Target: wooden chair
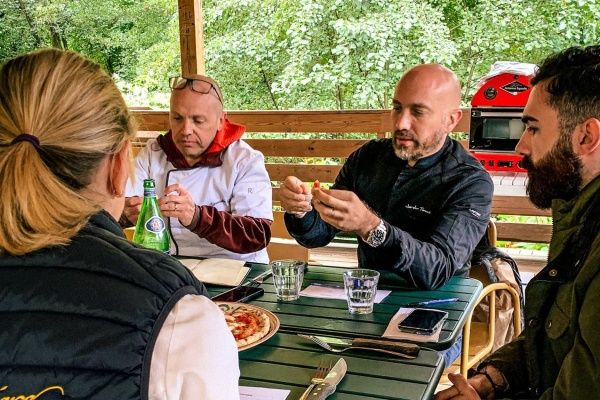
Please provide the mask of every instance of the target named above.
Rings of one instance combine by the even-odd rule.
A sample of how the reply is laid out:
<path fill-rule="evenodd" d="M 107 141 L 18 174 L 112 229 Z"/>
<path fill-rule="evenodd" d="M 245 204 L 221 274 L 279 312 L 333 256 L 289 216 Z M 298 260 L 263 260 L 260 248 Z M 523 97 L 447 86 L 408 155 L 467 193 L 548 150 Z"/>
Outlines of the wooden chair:
<path fill-rule="evenodd" d="M 284 212 L 280 211 L 273 211 L 274 219 L 271 229 L 272 235 L 271 240 L 267 248 L 267 252 L 270 260 L 285 259 L 291 259 L 302 260 L 308 262 L 309 258 L 309 249 L 306 248 L 298 244 L 291 236 L 288 232 L 284 220 Z"/>
<path fill-rule="evenodd" d="M 471 271 L 471 277 L 478 279 L 483 283 L 484 287 L 477 301 L 477 305 L 487 297 L 489 300 L 489 314 L 487 322 L 478 322 L 472 321 L 473 312 L 471 312 L 463 329 L 462 350 L 460 362 L 460 373 L 466 377 L 469 369 L 475 365 L 492 352 L 496 330 L 496 292 L 504 290 L 509 292 L 514 306 L 513 316 L 514 336 L 518 336 L 521 332 L 521 310 L 520 295 L 518 291 L 506 283 L 492 283 L 486 273 L 482 272 L 483 268 L 477 270 L 476 268 Z M 493 221 L 490 221 L 487 232 L 490 245 L 495 247 L 497 234 L 496 227 Z"/>

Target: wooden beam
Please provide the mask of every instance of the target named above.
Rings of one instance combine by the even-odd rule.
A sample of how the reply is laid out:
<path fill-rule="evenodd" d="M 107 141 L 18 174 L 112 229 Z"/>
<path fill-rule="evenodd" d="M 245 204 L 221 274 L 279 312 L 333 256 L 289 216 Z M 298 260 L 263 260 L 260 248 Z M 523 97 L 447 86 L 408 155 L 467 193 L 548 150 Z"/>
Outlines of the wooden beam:
<path fill-rule="evenodd" d="M 501 222 L 496 222 L 498 234 L 498 240 L 541 243 L 549 243 L 552 235 L 552 226 L 548 224 L 533 224 L 523 223 Z"/>
<path fill-rule="evenodd" d="M 527 196 L 508 196 L 496 195 L 493 197 L 492 210 L 493 214 L 519 215 L 538 216 L 551 216 L 551 210 L 547 209 L 542 210 L 536 207 L 532 204 Z"/>
<path fill-rule="evenodd" d="M 337 157 L 341 158 L 346 157 L 369 141 L 365 139 L 329 139 L 325 140 L 321 139 L 245 139 L 243 140 L 255 149 L 262 152 L 264 156 L 285 157 Z"/>
<path fill-rule="evenodd" d="M 267 111 L 228 111 L 228 117 L 231 121 L 245 125 L 248 132 L 296 132 L 351 133 L 355 132 L 384 134 L 392 131 L 392 124 L 390 118 L 390 110 L 355 110 L 297 111 L 293 110 L 279 111 Z M 164 110 L 149 111 L 145 110 L 131 110 L 138 121 L 140 131 L 155 131 L 168 129 L 168 111 Z M 470 128 L 470 109 L 463 109 L 463 117 L 453 132 L 468 132 Z"/>
<path fill-rule="evenodd" d="M 265 166 L 271 180 L 274 181 L 283 181 L 288 176 L 295 176 L 305 182 L 312 182 L 316 180 L 326 183 L 334 182 L 342 166 L 340 165 L 312 165 L 290 164 L 279 164 L 265 163 Z"/>
<path fill-rule="evenodd" d="M 180 40 L 180 45 L 182 76 L 187 76 L 191 74 L 205 74 L 204 50 L 203 31 L 203 23 L 202 0 L 178 0 Z"/>

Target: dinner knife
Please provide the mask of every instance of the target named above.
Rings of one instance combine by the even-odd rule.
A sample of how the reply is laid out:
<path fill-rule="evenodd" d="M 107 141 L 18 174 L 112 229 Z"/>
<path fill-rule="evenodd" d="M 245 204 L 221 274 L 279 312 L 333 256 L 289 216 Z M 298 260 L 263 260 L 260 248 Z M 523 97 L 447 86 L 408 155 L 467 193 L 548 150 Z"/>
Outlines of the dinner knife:
<path fill-rule="evenodd" d="M 260 274 L 254 278 L 248 281 L 241 285 L 242 286 L 250 286 L 261 283 L 268 277 L 272 274 L 272 269 L 269 268 L 269 269 Z"/>
<path fill-rule="evenodd" d="M 401 353 L 413 357 L 417 357 L 421 348 L 415 344 L 397 341 L 387 340 L 382 340 L 362 338 L 347 339 L 313 335 L 318 339 L 333 346 L 341 347 L 341 346 L 353 348 L 370 349 L 379 349 Z"/>
<path fill-rule="evenodd" d="M 347 366 L 346 361 L 341 357 L 331 369 L 324 379 L 322 383 L 316 385 L 306 398 L 308 400 L 324 400 L 330 395 L 334 393 L 337 387 L 338 383 L 342 380 L 345 375 L 347 371 Z"/>

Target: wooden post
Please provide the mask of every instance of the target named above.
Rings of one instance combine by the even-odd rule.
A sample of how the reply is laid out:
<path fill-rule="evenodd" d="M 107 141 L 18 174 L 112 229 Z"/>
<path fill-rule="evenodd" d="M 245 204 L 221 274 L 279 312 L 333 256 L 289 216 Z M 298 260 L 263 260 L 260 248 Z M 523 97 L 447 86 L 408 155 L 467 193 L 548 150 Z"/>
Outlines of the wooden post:
<path fill-rule="evenodd" d="M 202 0 L 178 0 L 180 40 L 181 64 L 182 76 L 186 76 L 190 74 L 205 74 L 203 31 L 203 23 Z"/>

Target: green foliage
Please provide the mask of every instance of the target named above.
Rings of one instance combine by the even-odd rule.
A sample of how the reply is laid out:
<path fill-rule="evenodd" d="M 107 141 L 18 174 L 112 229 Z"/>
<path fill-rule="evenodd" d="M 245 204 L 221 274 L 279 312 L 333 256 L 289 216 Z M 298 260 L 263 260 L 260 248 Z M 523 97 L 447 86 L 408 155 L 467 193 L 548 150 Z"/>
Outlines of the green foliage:
<path fill-rule="evenodd" d="M 467 104 L 475 89 L 478 78 L 486 74 L 494 61 L 507 60 L 535 63 L 551 53 L 571 45 L 595 44 L 600 42 L 600 2 L 592 0 L 421 0 L 204 0 L 206 70 L 222 84 L 228 109 L 327 109 L 388 108 L 396 80 L 409 67 L 422 62 L 440 62 L 455 70 L 464 85 L 463 102 Z M 133 104 L 168 105 L 167 77 L 180 73 L 177 0 L 7 0 L 0 3 L 0 61 L 37 48 L 48 46 L 67 48 L 80 52 L 102 64 L 116 79 Z"/>

